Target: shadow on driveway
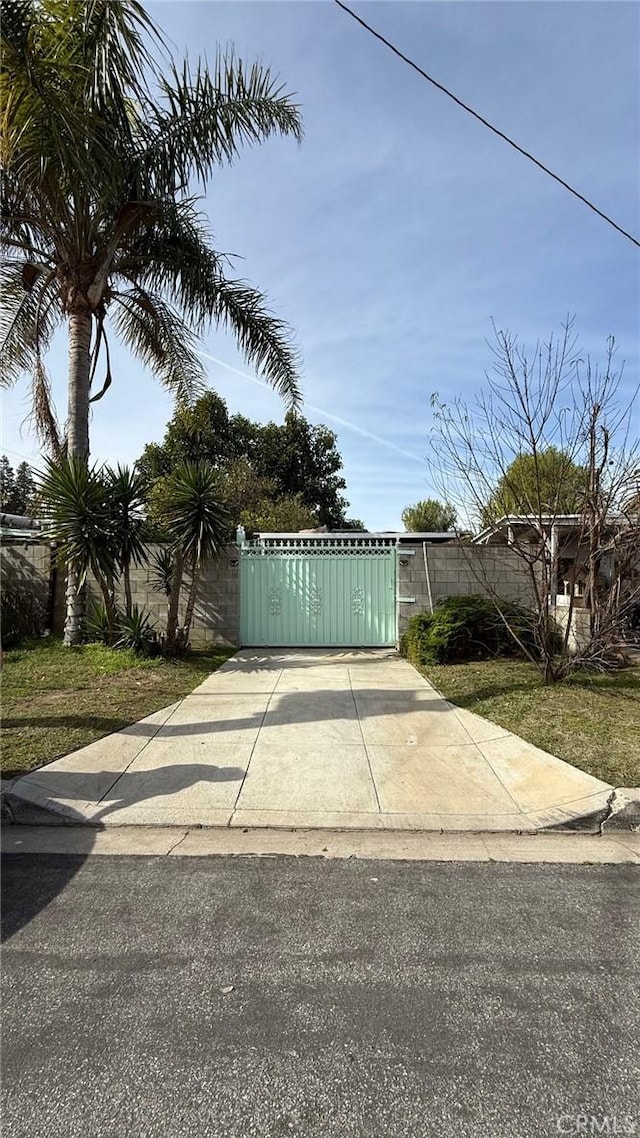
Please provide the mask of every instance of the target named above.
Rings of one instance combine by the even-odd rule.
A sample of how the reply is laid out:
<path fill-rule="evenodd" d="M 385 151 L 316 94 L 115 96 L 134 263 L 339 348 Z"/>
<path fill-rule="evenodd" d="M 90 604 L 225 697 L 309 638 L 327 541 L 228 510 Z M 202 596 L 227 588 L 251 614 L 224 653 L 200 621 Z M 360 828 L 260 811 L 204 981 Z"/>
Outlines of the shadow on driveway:
<path fill-rule="evenodd" d="M 243 782 L 247 769 L 237 766 L 218 766 L 213 763 L 169 762 L 161 767 L 142 770 L 115 770 L 108 768 L 87 772 L 56 769 L 55 762 L 28 773 L 47 796 L 67 802 L 95 802 L 99 808 L 88 826 L 80 813 L 75 816 L 69 804 L 66 824 L 82 826 L 86 852 L 70 855 L 43 855 L 37 859 L 38 880 L 27 887 L 24 878 L 34 860 L 18 853 L 4 855 L 2 923 L 2 938 L 9 937 L 49 904 L 74 876 L 93 847 L 95 831 L 109 814 L 123 807 L 138 804 L 152 798 L 170 796 L 193 787 L 198 783 Z M 366 716 L 379 715 L 389 710 L 389 704 L 397 703 L 399 711 L 411 711 L 426 705 L 415 697 L 422 688 L 405 690 L 380 689 L 373 686 L 354 693 L 351 688 L 275 692 L 279 703 L 270 713 L 260 710 L 249 715 L 240 714 L 224 719 L 201 717 L 197 722 L 161 725 L 138 722 L 119 730 L 117 734 L 159 741 L 184 738 L 205 734 L 214 745 L 217 738 L 222 742 L 229 732 L 258 729 L 271 722 L 274 726 L 318 723 L 320 733 L 323 720 L 358 719 L 356 700 L 362 698 L 367 704 Z M 449 709 L 447 703 L 438 697 L 428 700 L 428 710 L 432 713 Z M 200 704 L 215 703 L 217 696 L 213 694 L 195 696 Z M 144 743 L 132 759 L 130 766 L 144 753 Z M 308 660 L 304 663 L 311 668 L 317 661 Z M 239 704 L 248 697 L 243 694 L 238 696 Z M 371 666 L 370 656 L 361 661 Z M 278 666 L 271 655 L 271 667 Z M 104 801 L 115 790 L 115 795 Z"/>

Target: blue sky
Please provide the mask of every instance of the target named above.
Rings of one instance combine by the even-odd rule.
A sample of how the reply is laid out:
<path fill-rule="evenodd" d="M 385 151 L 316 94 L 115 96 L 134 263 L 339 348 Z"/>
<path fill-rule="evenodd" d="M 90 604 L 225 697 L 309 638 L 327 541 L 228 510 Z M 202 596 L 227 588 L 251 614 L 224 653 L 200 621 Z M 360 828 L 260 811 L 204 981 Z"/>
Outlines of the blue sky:
<path fill-rule="evenodd" d="M 490 363 L 491 318 L 530 341 L 546 336 L 573 312 L 583 351 L 601 357 L 608 333 L 615 334 L 629 394 L 639 379 L 640 250 L 405 66 L 328 0 L 218 3 L 166 0 L 148 7 L 172 42 L 176 55 L 214 54 L 216 43 L 233 42 L 242 58 L 259 58 L 278 73 L 303 110 L 305 143 L 276 139 L 245 153 L 232 169 L 221 170 L 203 201 L 220 250 L 241 254 L 237 272 L 268 293 L 274 309 L 292 324 L 304 356 L 303 390 L 308 418 L 334 427 L 343 457 L 351 511 L 374 529 L 398 529 L 402 507 L 433 492 L 427 460 L 431 392 L 471 399 Z M 636 4 L 611 2 L 381 2 L 354 4 L 354 9 L 438 79 L 631 231 L 640 232 L 640 9 Z M 172 410 L 170 400 L 150 375 L 123 350 L 115 350 L 113 387 L 92 413 L 91 444 L 95 460 L 133 461 L 148 441 L 160 439 Z M 244 377 L 251 374 L 229 337 L 213 330 L 204 343 L 211 386 L 236 410 L 263 421 L 282 418 L 285 409 L 277 395 Z M 5 397 L 3 447 L 13 462 L 38 459 L 38 443 L 24 425 L 29 389 L 25 380 Z M 65 419 L 66 342 L 59 336 L 48 359 L 60 418 Z"/>

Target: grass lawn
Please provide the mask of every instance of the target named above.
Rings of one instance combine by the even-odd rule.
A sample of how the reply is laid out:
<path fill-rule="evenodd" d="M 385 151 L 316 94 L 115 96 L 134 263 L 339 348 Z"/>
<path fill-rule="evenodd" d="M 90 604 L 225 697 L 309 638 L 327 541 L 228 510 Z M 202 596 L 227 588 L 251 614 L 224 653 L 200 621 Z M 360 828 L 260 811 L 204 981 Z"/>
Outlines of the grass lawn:
<path fill-rule="evenodd" d="M 545 686 L 534 667 L 528 663 L 501 659 L 460 665 L 428 666 L 419 670 L 448 700 L 483 716 L 575 766 L 613 785 L 624 786 L 640 786 L 640 668 L 627 669 L 611 675 L 576 675 L 556 686 Z"/>
<path fill-rule="evenodd" d="M 160 658 L 142 659 L 128 650 L 112 650 L 96 643 L 69 650 L 59 640 L 51 638 L 26 644 L 5 653 L 2 675 L 2 740 L 1 763 L 3 777 L 31 769 L 81 747 L 104 735 L 118 730 L 183 697 L 230 656 L 234 650 L 220 647 L 190 653 L 186 659 L 171 661 Z"/>

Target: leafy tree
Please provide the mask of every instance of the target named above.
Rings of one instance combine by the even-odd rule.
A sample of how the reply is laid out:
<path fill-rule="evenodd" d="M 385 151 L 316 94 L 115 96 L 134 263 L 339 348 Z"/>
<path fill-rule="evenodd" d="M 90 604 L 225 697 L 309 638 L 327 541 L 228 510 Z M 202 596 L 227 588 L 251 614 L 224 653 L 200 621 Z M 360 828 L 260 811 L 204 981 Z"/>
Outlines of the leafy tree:
<path fill-rule="evenodd" d="M 277 489 L 274 482 L 257 474 L 249 459 L 244 456 L 232 462 L 222 476 L 221 483 L 232 528 L 234 533 L 236 525 L 241 521 L 248 530 L 258 528 L 254 523 L 255 516 L 268 508 L 268 503 L 274 501 L 277 496 Z"/>
<path fill-rule="evenodd" d="M 210 390 L 191 406 L 177 408 L 167 427 L 162 443 L 146 445 L 138 465 L 150 484 L 166 475 L 181 461 L 206 461 L 220 471 L 221 486 L 230 520 L 230 537 L 240 520 L 249 529 L 281 529 L 313 528 L 322 524 L 339 529 L 365 529 L 360 520 L 345 517 L 347 503 L 340 493 L 346 484 L 340 475 L 342 460 L 336 447 L 336 435 L 325 427 L 314 427 L 299 415 L 288 414 L 283 424 L 259 424 L 239 415 L 229 416 L 225 401 Z"/>
<path fill-rule="evenodd" d="M 528 514 L 538 515 L 543 514 L 557 515 L 580 512 L 584 505 L 587 486 L 587 469 L 573 460 L 570 455 L 555 446 L 551 445 L 535 454 L 521 453 L 512 461 L 499 479 L 492 493 L 482 508 L 482 521 L 485 528 L 505 515 Z"/>
<path fill-rule="evenodd" d="M 9 459 L 6 455 L 2 455 L 0 459 L 0 506 L 3 512 L 10 513 L 17 513 L 13 508 L 15 502 L 15 475 Z"/>
<path fill-rule="evenodd" d="M 161 521 L 170 533 L 173 550 L 172 576 L 169 596 L 166 646 L 168 652 L 175 652 L 177 644 L 178 616 L 184 568 L 188 566 L 191 573 L 191 583 L 186 606 L 183 635 L 185 644 L 188 640 L 201 570 L 206 560 L 217 555 L 226 543 L 228 535 L 228 517 L 220 496 L 219 478 L 215 468 L 202 461 L 185 461 L 155 487 L 155 507 Z M 154 570 L 157 578 L 166 582 L 166 574 L 161 563 L 156 563 Z"/>
<path fill-rule="evenodd" d="M 323 425 L 313 426 L 296 412 L 288 412 L 282 425 L 270 423 L 259 429 L 253 462 L 258 473 L 276 482 L 281 494 L 299 496 L 301 501 L 316 513 L 318 525 L 326 525 L 331 529 L 343 528 L 346 520 L 345 513 L 348 503 L 341 493 L 347 484 L 341 475 L 342 459 L 337 449 L 335 433 Z"/>
<path fill-rule="evenodd" d="M 229 467 L 224 476 L 224 495 L 227 509 L 232 523 L 232 538 L 238 523 L 242 524 L 246 531 L 295 532 L 317 526 L 317 514 L 301 500 L 300 495 L 281 495 L 275 480 L 265 478 L 258 475 L 247 458 L 240 458 Z"/>
<path fill-rule="evenodd" d="M 291 403 L 298 401 L 298 361 L 287 326 L 269 312 L 263 295 L 245 282 L 226 275 L 228 259 L 215 250 L 204 218 L 187 188 L 195 183 L 204 188 L 217 168 L 235 159 L 243 146 L 277 134 L 302 137 L 299 111 L 268 71 L 255 63 L 249 69 L 230 52 L 217 56 L 213 67 L 170 64 L 164 74 L 157 57 L 165 48 L 148 13 L 136 0 L 16 0 L 3 9 L 0 101 L 3 129 L 1 189 L 3 305 L 0 340 L 5 384 L 27 371 L 32 377 L 35 422 L 52 451 L 87 460 L 89 452 L 89 404 L 103 396 L 112 382 L 108 344 L 110 329 L 180 399 L 189 399 L 204 383 L 205 373 L 196 349 L 199 335 L 212 324 L 231 330 L 247 360 Z M 42 359 L 60 322 L 67 326 L 69 346 L 67 436 L 60 439 Z M 78 603 L 72 579 L 67 590 L 69 607 L 65 643 L 80 635 L 72 613 Z M 92 388 L 102 356 L 106 366 L 100 391 Z"/>
<path fill-rule="evenodd" d="M 426 499 L 406 508 L 402 513 L 402 521 L 407 532 L 421 533 L 432 532 L 448 532 L 454 528 L 457 516 L 456 511 L 452 506 L 435 499 Z"/>
<path fill-rule="evenodd" d="M 146 446 L 137 464 L 138 468 L 150 484 L 156 479 L 170 473 L 174 466 L 181 461 L 205 461 L 221 470 L 237 459 L 250 453 L 258 426 L 239 415 L 231 417 L 225 401 L 215 392 L 210 390 L 205 393 L 191 405 L 179 405 L 167 426 L 162 443 L 151 443 Z"/>
<path fill-rule="evenodd" d="M 265 499 L 251 510 L 243 510 L 240 515 L 240 521 L 247 531 L 258 531 L 278 533 L 292 533 L 315 528 L 317 523 L 314 514 L 306 504 L 302 502 L 299 494 L 274 500 Z"/>
<path fill-rule="evenodd" d="M 17 513 L 28 517 L 33 511 L 35 505 L 36 493 L 36 485 L 32 469 L 25 460 L 18 465 L 16 471 L 15 486 Z"/>
<path fill-rule="evenodd" d="M 0 459 L 0 505 L 3 512 L 20 516 L 30 516 L 35 506 L 36 490 L 36 485 L 32 470 L 29 464 L 23 461 L 19 464 L 15 473 L 6 455 L 2 455 Z"/>

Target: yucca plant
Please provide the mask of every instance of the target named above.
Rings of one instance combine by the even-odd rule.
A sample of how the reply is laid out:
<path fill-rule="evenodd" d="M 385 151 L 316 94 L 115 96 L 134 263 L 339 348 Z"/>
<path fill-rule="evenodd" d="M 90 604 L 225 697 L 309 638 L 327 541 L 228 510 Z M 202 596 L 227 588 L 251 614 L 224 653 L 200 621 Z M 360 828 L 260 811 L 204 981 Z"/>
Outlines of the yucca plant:
<path fill-rule="evenodd" d="M 138 605 L 133 605 L 131 612 L 120 617 L 118 625 L 118 637 L 115 643 L 116 648 L 128 648 L 141 655 L 150 655 L 156 643 L 155 628 L 148 613 L 140 609 Z"/>
<path fill-rule="evenodd" d="M 147 561 L 148 555 L 145 543 L 145 521 L 142 511 L 144 499 L 145 480 L 141 474 L 132 468 L 118 464 L 114 469 L 108 467 L 105 471 L 106 486 L 112 517 L 115 556 L 122 575 L 125 597 L 126 616 L 131 617 L 133 611 L 130 576 L 131 564 L 142 564 Z"/>
<path fill-rule="evenodd" d="M 171 587 L 175 565 L 174 555 L 170 547 L 163 547 L 153 553 L 150 561 L 149 576 L 149 581 L 152 587 L 165 595 L 169 600 L 171 593 Z"/>
<path fill-rule="evenodd" d="M 299 400 L 297 355 L 287 325 L 270 313 L 264 296 L 246 282 L 228 277 L 228 259 L 214 248 L 208 227 L 187 187 L 204 189 L 219 166 L 231 163 L 243 147 L 277 134 L 302 138 L 300 112 L 269 71 L 257 63 L 248 68 L 229 51 L 218 54 L 212 66 L 165 63 L 167 53 L 151 17 L 137 0 L 12 0 L 2 8 L 0 63 L 1 174 L 2 238 L 0 340 L 3 383 L 9 384 L 26 372 L 32 377 L 35 423 L 53 453 L 88 460 L 90 403 L 102 398 L 112 383 L 108 340 L 110 328 L 177 398 L 188 399 L 203 386 L 206 375 L 198 350 L 199 338 L 211 325 L 229 328 L 248 362 L 293 405 Z M 51 401 L 44 356 L 60 323 L 67 328 L 69 351 L 67 430 L 62 439 Z M 74 574 L 68 579 L 69 612 L 81 610 Z M 74 643 L 81 633 L 75 616 L 66 628 L 65 643 Z M 96 369 L 103 358 L 101 383 Z"/>
<path fill-rule="evenodd" d="M 89 571 L 93 573 L 101 591 L 109 625 L 109 639 L 113 640 L 117 619 L 113 591 L 118 572 L 116 536 L 104 472 L 95 466 L 90 466 L 81 458 L 70 456 L 56 460 L 48 459 L 38 480 L 37 490 L 49 535 L 60 543 L 60 556 L 68 569 L 67 618 L 65 624 L 65 644 L 80 643 L 82 635 L 82 608 L 79 594 Z"/>
<path fill-rule="evenodd" d="M 93 605 L 89 610 L 86 617 L 86 628 L 88 640 L 110 645 L 112 638 L 112 629 L 110 625 L 108 613 L 104 605 Z"/>
<path fill-rule="evenodd" d="M 183 628 L 184 638 L 188 642 L 202 564 L 208 559 L 217 555 L 226 544 L 229 530 L 229 517 L 223 505 L 218 473 L 213 466 L 203 461 L 184 461 L 163 482 L 162 493 L 157 503 L 156 509 L 171 538 L 173 550 L 173 570 L 169 599 L 166 643 L 169 653 L 175 650 L 181 587 L 185 566 L 191 571 L 191 583 L 187 601 Z"/>

